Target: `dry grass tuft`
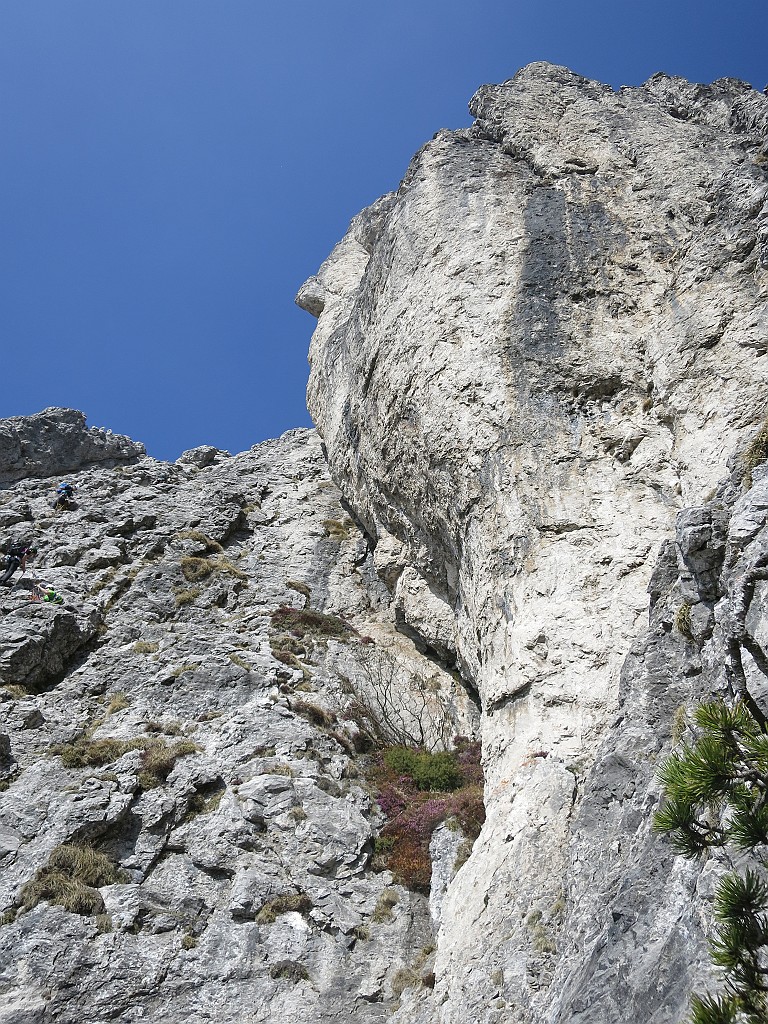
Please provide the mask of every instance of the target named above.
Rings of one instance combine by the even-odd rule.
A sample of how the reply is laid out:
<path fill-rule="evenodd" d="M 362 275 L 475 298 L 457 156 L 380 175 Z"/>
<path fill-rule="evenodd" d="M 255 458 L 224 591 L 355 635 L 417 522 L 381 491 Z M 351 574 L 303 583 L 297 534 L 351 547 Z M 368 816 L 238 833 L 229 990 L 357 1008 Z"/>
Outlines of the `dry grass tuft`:
<path fill-rule="evenodd" d="M 173 591 L 177 608 L 180 608 L 195 601 L 201 592 L 200 588 L 195 587 L 187 589 L 179 588 Z"/>
<path fill-rule="evenodd" d="M 754 469 L 768 458 L 768 419 L 765 419 L 758 432 L 753 438 L 747 448 L 743 457 L 743 482 L 748 489 L 752 486 L 752 476 Z"/>
<path fill-rule="evenodd" d="M 349 526 L 353 525 L 351 521 L 341 521 L 333 519 L 323 520 L 323 526 L 326 531 L 328 536 L 335 540 L 342 541 L 349 539 L 350 535 L 349 530 Z"/>
<path fill-rule="evenodd" d="M 307 913 L 312 909 L 313 905 L 309 896 L 304 892 L 276 897 L 264 904 L 256 916 L 257 923 L 264 924 L 272 924 L 283 914 L 290 912 Z"/>
<path fill-rule="evenodd" d="M 116 692 L 111 697 L 105 711 L 105 715 L 108 716 L 118 712 L 124 710 L 130 706 L 130 699 L 122 692 Z"/>
<path fill-rule="evenodd" d="M 126 880 L 123 872 L 104 854 L 90 847 L 64 843 L 52 851 L 47 865 L 39 869 L 35 877 L 22 888 L 20 898 L 22 907 L 28 910 L 44 901 L 63 907 L 66 911 L 87 916 L 103 915 L 105 907 L 102 898 L 97 889 L 102 886 L 118 883 Z"/>
<path fill-rule="evenodd" d="M 395 889 L 387 888 L 381 894 L 372 915 L 371 920 L 375 923 L 390 923 L 394 918 L 393 909 L 399 902 L 400 898 L 398 893 Z"/>
<path fill-rule="evenodd" d="M 159 649 L 159 643 L 152 641 L 137 641 L 133 646 L 132 650 L 136 653 L 156 653 Z"/>
<path fill-rule="evenodd" d="M 202 532 L 194 529 L 189 529 L 180 532 L 175 535 L 175 539 L 180 540 L 184 540 L 189 539 L 203 546 L 207 553 L 219 553 L 224 550 L 220 544 Z"/>
<path fill-rule="evenodd" d="M 282 979 L 287 980 L 294 984 L 300 981 L 309 979 L 309 975 L 306 968 L 301 964 L 295 961 L 289 960 L 282 960 L 271 965 L 270 970 L 270 977 L 274 979 Z"/>
<path fill-rule="evenodd" d="M 126 740 L 111 738 L 95 740 L 85 737 L 80 737 L 72 743 L 58 748 L 54 752 L 60 754 L 64 766 L 70 768 L 101 767 L 115 762 L 126 753 L 133 750 L 143 749 L 148 741 L 134 738 Z"/>
<path fill-rule="evenodd" d="M 198 752 L 200 748 L 193 742 L 189 740 L 183 740 L 169 746 L 163 741 L 152 741 L 145 747 L 141 760 L 141 769 L 137 778 L 141 789 L 146 790 L 156 788 L 163 785 L 179 758 Z"/>
<path fill-rule="evenodd" d="M 675 629 L 688 640 L 693 640 L 691 617 L 691 612 L 692 606 L 690 602 L 684 601 L 677 610 L 674 621 Z"/>
<path fill-rule="evenodd" d="M 180 567 L 183 575 L 186 580 L 193 583 L 201 581 L 209 576 L 214 570 L 213 563 L 204 558 L 193 556 L 184 556 L 180 562 Z"/>

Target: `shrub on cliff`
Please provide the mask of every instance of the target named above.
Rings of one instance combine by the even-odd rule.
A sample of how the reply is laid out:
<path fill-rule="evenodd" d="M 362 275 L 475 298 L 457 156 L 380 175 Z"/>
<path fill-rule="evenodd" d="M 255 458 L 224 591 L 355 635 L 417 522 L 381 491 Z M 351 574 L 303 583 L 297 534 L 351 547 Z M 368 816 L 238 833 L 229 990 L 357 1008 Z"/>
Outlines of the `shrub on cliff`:
<path fill-rule="evenodd" d="M 416 891 L 429 892 L 432 866 L 428 847 L 433 833 L 442 822 L 453 821 L 471 843 L 478 836 L 485 818 L 479 744 L 457 738 L 456 750 L 432 754 L 402 747 L 386 748 L 373 761 L 372 777 L 378 793 L 378 805 L 387 819 L 376 840 L 377 861 L 380 867 L 391 870 L 399 882 Z"/>
<path fill-rule="evenodd" d="M 654 828 L 669 836 L 674 847 L 687 858 L 695 858 L 714 847 L 730 847 L 754 855 L 755 865 L 741 873 L 729 873 L 719 884 L 714 905 L 716 924 L 710 948 L 712 962 L 724 971 L 724 987 L 721 994 L 693 994 L 691 1019 L 694 1024 L 766 1024 L 768 1010 L 768 733 L 740 700 L 732 706 L 718 700 L 699 706 L 694 716 L 699 730 L 696 739 L 665 760 L 660 775 L 665 788 L 665 803 L 655 817 Z"/>
<path fill-rule="evenodd" d="M 346 714 L 362 732 L 368 735 L 373 745 L 402 747 L 431 752 L 448 746 L 452 730 L 452 718 L 450 702 L 443 693 L 438 678 L 411 672 L 386 650 L 373 648 L 358 651 L 356 677 L 344 680 L 355 699 L 347 707 Z"/>
<path fill-rule="evenodd" d="M 457 789 L 464 781 L 456 756 L 447 752 L 430 753 L 417 751 L 403 747 L 393 747 L 384 751 L 383 758 L 386 767 L 396 774 L 410 776 L 418 790 L 451 791 Z"/>

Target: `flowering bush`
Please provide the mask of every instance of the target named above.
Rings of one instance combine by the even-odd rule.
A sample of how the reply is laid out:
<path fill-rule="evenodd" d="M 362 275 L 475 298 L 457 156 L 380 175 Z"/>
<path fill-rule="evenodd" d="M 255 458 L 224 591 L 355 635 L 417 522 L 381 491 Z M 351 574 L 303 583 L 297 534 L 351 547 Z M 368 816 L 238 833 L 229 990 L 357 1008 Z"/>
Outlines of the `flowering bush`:
<path fill-rule="evenodd" d="M 385 748 L 374 760 L 372 774 L 378 793 L 378 805 L 387 819 L 379 834 L 376 845 L 379 865 L 392 871 L 399 882 L 417 891 L 429 892 L 432 865 L 429 853 L 429 845 L 433 832 L 441 823 L 453 819 L 470 840 L 477 838 L 485 818 L 482 791 L 483 780 L 479 744 L 456 737 L 454 751 L 431 754 L 402 747 Z"/>

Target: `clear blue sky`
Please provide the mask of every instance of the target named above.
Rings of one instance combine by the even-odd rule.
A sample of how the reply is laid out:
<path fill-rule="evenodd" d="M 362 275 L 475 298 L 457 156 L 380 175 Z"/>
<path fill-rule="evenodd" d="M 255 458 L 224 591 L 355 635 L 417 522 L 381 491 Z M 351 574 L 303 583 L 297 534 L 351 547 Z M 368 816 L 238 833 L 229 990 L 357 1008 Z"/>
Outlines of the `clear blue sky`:
<path fill-rule="evenodd" d="M 0 323 L 2 350 L 0 416 L 27 414 L 53 404 L 85 410 L 90 422 L 143 440 L 151 454 L 168 459 L 202 442 L 236 451 L 309 421 L 304 402 L 307 348 L 314 321 L 292 304 L 295 292 L 341 237 L 351 216 L 379 195 L 397 186 L 413 153 L 440 128 L 468 125 L 467 102 L 480 83 L 501 81 L 532 60 L 549 60 L 614 85 L 638 84 L 659 69 L 707 83 L 721 76 L 741 77 L 761 89 L 768 81 L 768 4 L 763 0 L 569 0 L 387 0 L 272 0 L 6 0 L 0 7 Z"/>

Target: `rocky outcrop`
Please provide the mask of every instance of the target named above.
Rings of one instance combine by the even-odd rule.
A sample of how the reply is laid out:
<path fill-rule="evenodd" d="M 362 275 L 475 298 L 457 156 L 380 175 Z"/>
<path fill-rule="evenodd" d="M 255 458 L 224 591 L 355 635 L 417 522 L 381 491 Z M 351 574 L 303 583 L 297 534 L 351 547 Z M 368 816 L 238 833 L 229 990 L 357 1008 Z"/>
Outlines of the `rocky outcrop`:
<path fill-rule="evenodd" d="M 699 87 L 665 75 L 617 92 L 560 68 L 537 63 L 501 85 L 483 87 L 472 100 L 473 127 L 439 134 L 414 158 L 398 191 L 363 212 L 297 300 L 319 319 L 310 350 L 309 404 L 326 446 L 331 473 L 378 551 L 404 625 L 455 665 L 480 698 L 488 820 L 479 841 L 443 900 L 434 992 L 409 1003 L 398 1019 L 507 1021 L 679 1021 L 704 959 L 702 925 L 709 875 L 676 860 L 650 833 L 659 756 L 671 746 L 674 714 L 702 694 L 738 688 L 738 650 L 750 631 L 732 629 L 726 646 L 707 638 L 744 565 L 734 554 L 722 579 L 718 552 L 735 495 L 750 485 L 741 456 L 765 416 L 768 260 L 767 99 L 734 79 Z M 761 636 L 758 581 L 738 614 Z M 674 629 L 674 601 L 688 609 L 694 645 Z M 720 510 L 704 504 L 730 470 L 735 474 Z M 758 532 L 764 522 L 756 485 L 743 497 Z M 669 547 L 680 513 L 677 549 Z"/>
<path fill-rule="evenodd" d="M 0 422 L 0 484 L 5 484 L 27 477 L 45 477 L 71 473 L 86 465 L 97 464 L 112 466 L 136 461 L 145 454 L 144 446 L 104 428 L 86 428 L 86 417 L 82 412 L 72 409 L 50 408 L 32 416 L 8 418 Z"/>
<path fill-rule="evenodd" d="M 734 79 L 699 87 L 664 75 L 620 92 L 543 63 L 474 96 L 472 128 L 438 134 L 414 159 L 399 189 L 362 213 L 298 299 L 316 318 L 308 399 L 319 431 L 295 431 L 236 456 L 204 445 L 168 465 L 146 457 L 134 442 L 86 429 L 83 415 L 62 409 L 0 423 L 0 531 L 35 542 L 39 556 L 0 598 L 0 1024 L 159 1021 L 405 1021 L 413 1023 L 683 1024 L 691 989 L 713 983 L 706 950 L 713 891 L 727 861 L 723 854 L 688 863 L 652 832 L 660 760 L 691 731 L 694 704 L 710 695 L 743 696 L 768 710 L 768 432 L 764 420 L 768 254 L 767 99 Z M 458 812 L 439 825 L 431 796 L 413 830 L 430 820 L 426 883 L 384 870 L 382 852 L 393 840 L 412 852 L 409 834 L 383 830 L 384 796 L 376 803 L 367 729 L 391 734 L 410 720 L 429 746 L 482 737 L 486 820 L 474 844 Z M 63 472 L 80 486 L 76 506 L 54 513 L 49 494 Z M 407 819 L 406 781 L 395 778 L 389 813 Z M 34 600 L 44 586 L 56 587 L 63 605 Z"/>

